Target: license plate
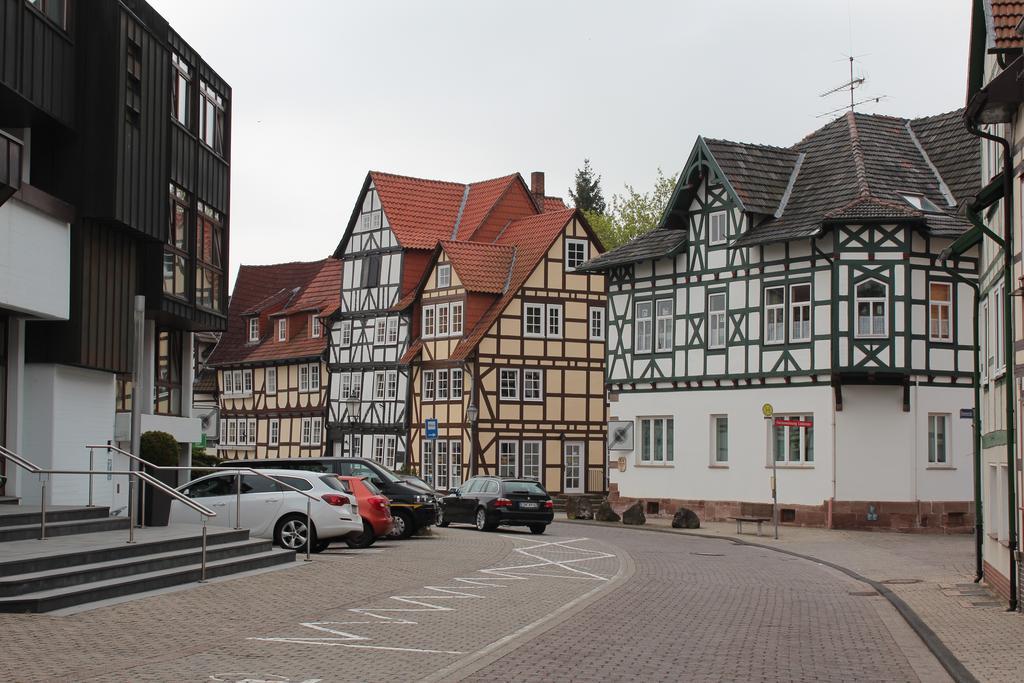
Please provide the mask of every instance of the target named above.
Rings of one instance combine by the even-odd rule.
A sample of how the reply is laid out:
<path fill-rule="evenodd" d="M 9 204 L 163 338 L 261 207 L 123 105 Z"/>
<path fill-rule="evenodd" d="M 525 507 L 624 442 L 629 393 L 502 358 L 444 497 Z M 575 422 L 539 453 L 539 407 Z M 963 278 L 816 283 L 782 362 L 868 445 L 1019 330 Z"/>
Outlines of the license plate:
<path fill-rule="evenodd" d="M 520 502 L 518 506 L 522 509 L 536 509 L 539 507 L 539 503 L 533 502 Z"/>

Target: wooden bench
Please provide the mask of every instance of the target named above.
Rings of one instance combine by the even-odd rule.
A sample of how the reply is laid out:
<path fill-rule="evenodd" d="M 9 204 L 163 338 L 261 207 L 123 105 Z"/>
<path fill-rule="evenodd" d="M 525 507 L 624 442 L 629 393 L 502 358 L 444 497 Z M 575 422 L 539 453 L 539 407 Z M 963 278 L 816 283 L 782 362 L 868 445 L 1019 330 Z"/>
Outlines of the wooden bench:
<path fill-rule="evenodd" d="M 762 524 L 771 521 L 771 517 L 741 516 L 729 518 L 736 521 L 737 527 L 737 534 L 742 534 L 742 526 L 744 522 L 757 523 L 757 530 L 756 535 L 761 537 L 761 530 Z"/>

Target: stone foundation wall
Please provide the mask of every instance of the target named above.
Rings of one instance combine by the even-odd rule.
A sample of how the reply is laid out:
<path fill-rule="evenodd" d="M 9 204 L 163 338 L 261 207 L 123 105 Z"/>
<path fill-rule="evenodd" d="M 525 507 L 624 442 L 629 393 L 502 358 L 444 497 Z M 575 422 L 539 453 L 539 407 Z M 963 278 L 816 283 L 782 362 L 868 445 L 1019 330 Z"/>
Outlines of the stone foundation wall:
<path fill-rule="evenodd" d="M 983 561 L 983 569 L 984 583 L 990 588 L 1000 595 L 1004 599 L 1008 601 L 1010 592 L 1010 584 L 1008 578 L 1004 573 L 1006 568 L 1001 571 L 992 566 L 988 561 Z"/>
<path fill-rule="evenodd" d="M 833 503 L 830 527 L 828 500 L 819 505 L 800 505 L 780 504 L 780 523 L 784 525 L 844 529 L 871 529 L 909 532 L 972 533 L 974 524 L 973 503 L 969 501 L 938 501 L 894 502 L 838 501 Z M 702 521 L 728 521 L 731 516 L 756 516 L 771 517 L 772 507 L 770 503 L 757 503 L 741 501 L 726 501 L 663 499 L 640 499 L 620 496 L 617 483 L 611 483 L 608 499 L 618 513 L 638 500 L 643 500 L 646 515 L 670 517 L 682 506 L 693 510 Z M 868 521 L 868 515 L 872 508 L 877 519 Z"/>

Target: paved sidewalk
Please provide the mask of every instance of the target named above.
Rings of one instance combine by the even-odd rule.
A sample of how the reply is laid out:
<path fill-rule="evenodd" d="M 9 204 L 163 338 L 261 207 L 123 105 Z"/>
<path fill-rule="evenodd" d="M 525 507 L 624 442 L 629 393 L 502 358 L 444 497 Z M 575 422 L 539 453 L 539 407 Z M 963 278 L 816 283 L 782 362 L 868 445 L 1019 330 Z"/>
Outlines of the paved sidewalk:
<path fill-rule="evenodd" d="M 671 530 L 671 518 L 649 517 L 645 526 L 628 528 L 646 528 L 756 543 L 809 556 L 847 568 L 865 577 L 882 583 L 906 603 L 978 680 L 1013 683 L 1024 681 L 1024 614 L 1006 612 L 1006 602 L 974 582 L 974 538 L 969 535 L 910 534 L 832 530 L 782 526 L 777 542 L 772 536 L 770 525 L 765 536 L 757 537 L 752 530 L 737 537 L 735 522 L 705 522 L 699 530 Z"/>

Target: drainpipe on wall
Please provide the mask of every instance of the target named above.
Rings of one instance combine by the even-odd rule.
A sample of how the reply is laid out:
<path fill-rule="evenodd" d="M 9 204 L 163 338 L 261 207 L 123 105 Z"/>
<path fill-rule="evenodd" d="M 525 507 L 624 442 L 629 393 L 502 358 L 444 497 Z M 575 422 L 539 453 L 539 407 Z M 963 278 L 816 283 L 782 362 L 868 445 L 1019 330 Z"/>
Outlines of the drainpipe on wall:
<path fill-rule="evenodd" d="M 1003 243 L 1004 317 L 1004 354 L 1005 372 L 1003 380 L 1006 393 L 1005 405 L 1006 456 L 1008 472 L 1008 522 L 1010 555 L 1009 568 L 1009 611 L 1016 611 L 1018 606 L 1017 561 L 1015 554 L 1018 549 L 1016 486 L 1016 433 L 1014 415 L 1014 386 L 1013 377 L 1014 361 L 1013 336 L 1014 332 L 1012 298 L 1010 294 L 1014 289 L 1012 280 L 1013 211 L 1012 178 L 1013 174 L 1012 149 L 1007 139 L 981 130 L 973 120 L 965 118 L 968 131 L 974 135 L 999 144 L 1003 151 Z"/>

